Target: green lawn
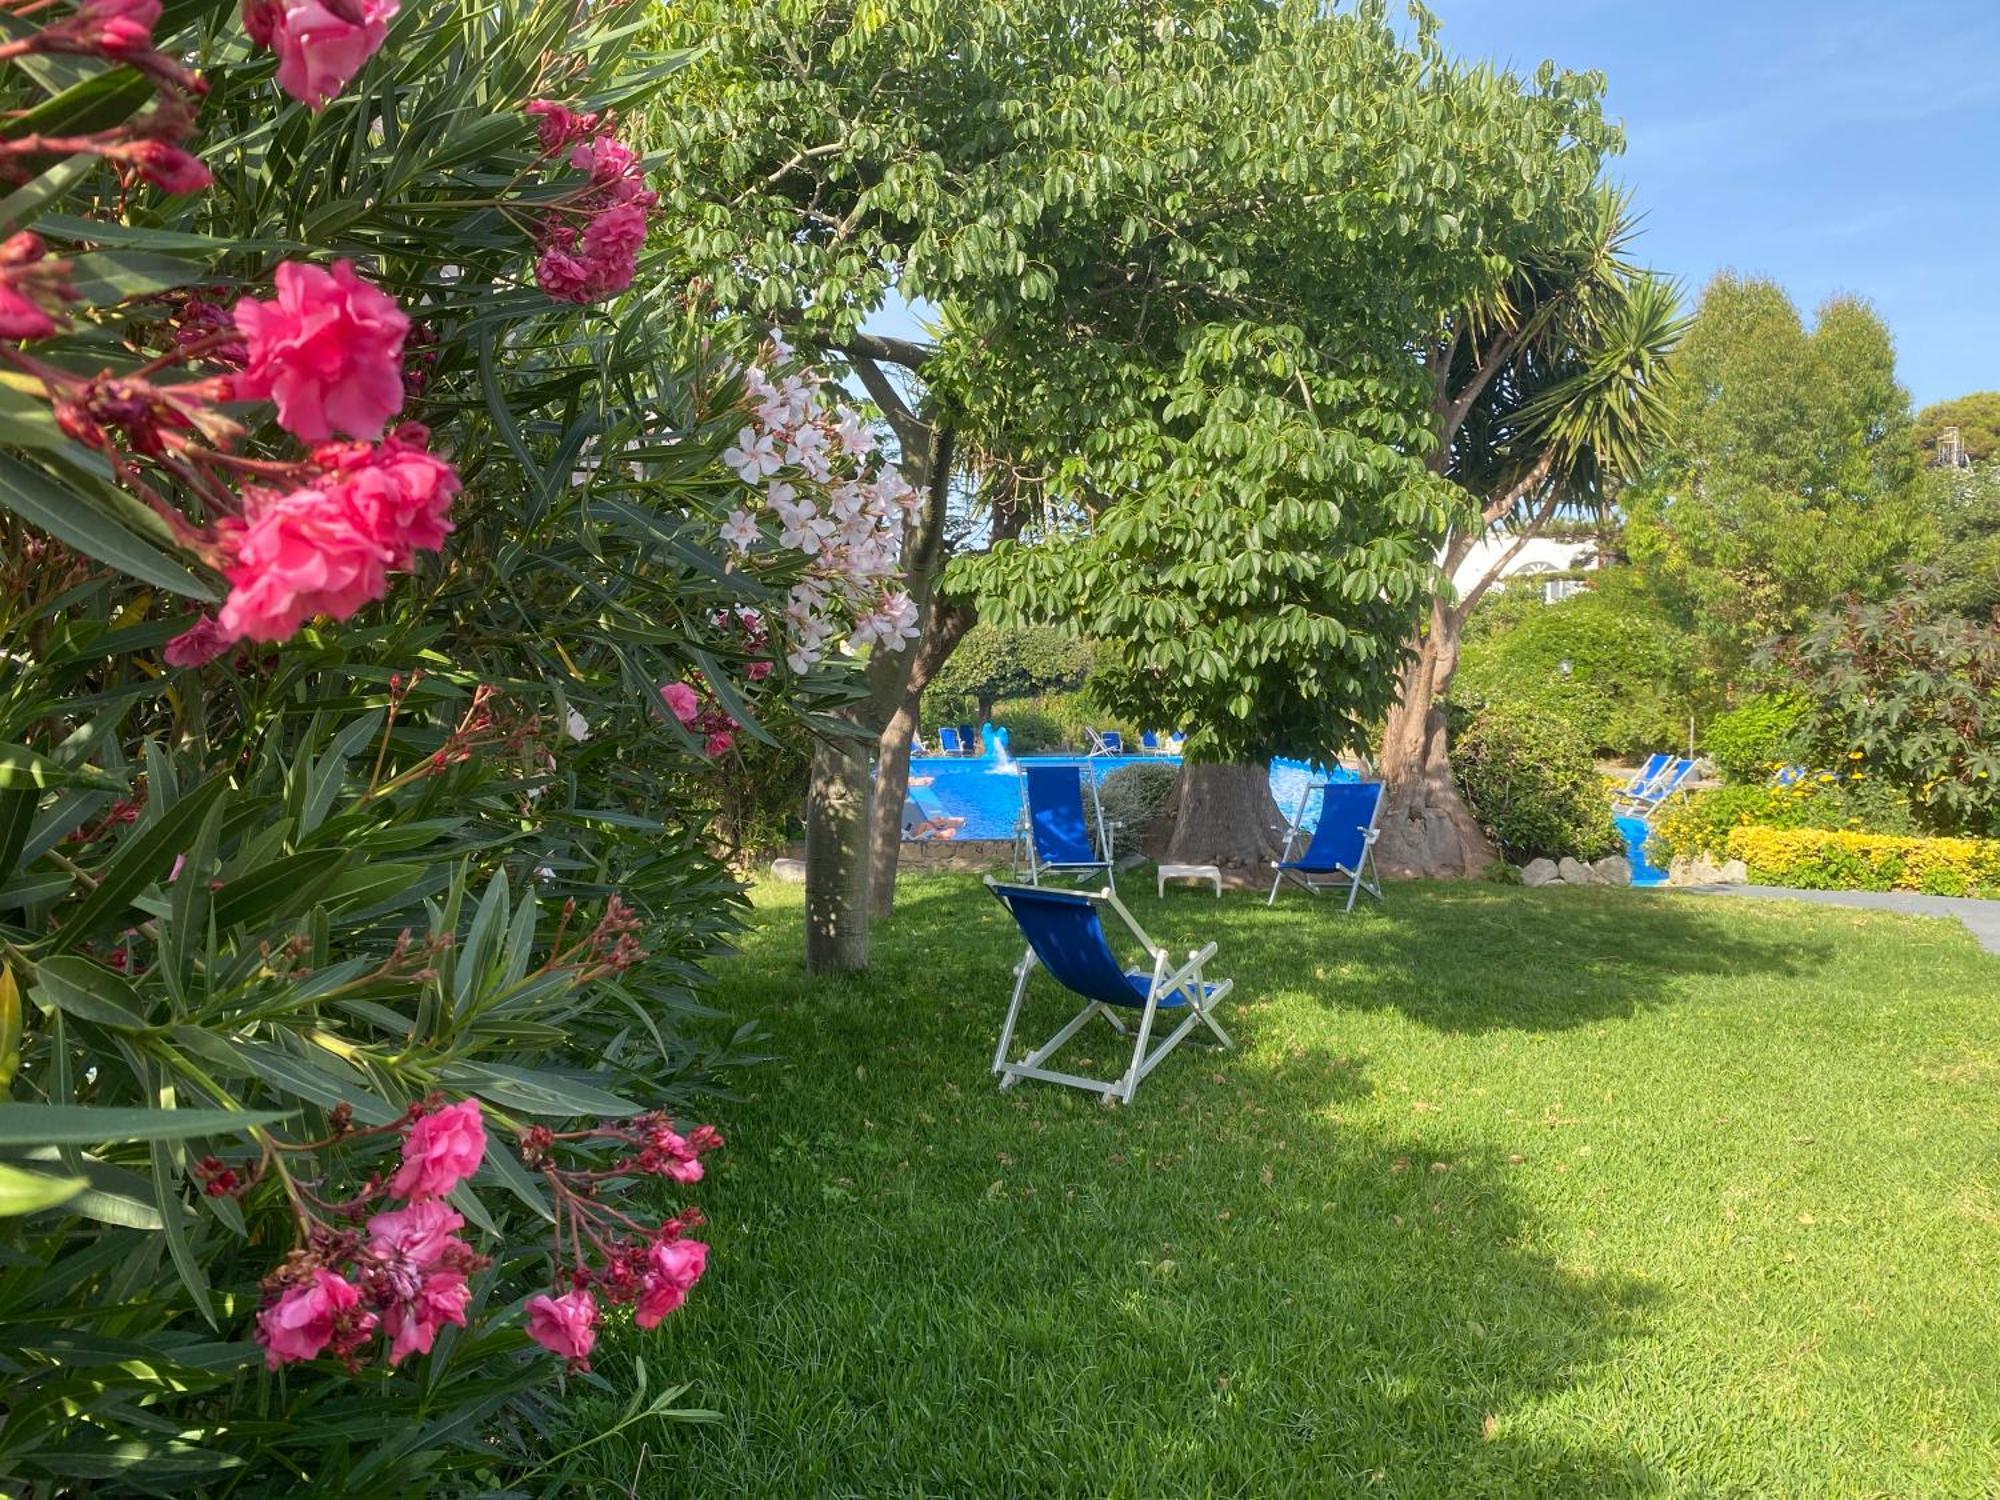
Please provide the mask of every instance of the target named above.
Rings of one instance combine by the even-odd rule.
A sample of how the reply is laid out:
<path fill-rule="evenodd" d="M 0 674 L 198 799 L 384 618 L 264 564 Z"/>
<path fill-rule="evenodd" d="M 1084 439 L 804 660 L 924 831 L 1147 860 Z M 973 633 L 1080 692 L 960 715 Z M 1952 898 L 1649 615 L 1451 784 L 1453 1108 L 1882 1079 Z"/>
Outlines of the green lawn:
<path fill-rule="evenodd" d="M 592 1449 L 592 1493 L 869 1496 L 1790 1495 L 1991 1496 L 2000 1492 L 2000 970 L 1954 923 L 1621 891 L 1391 887 L 1387 907 L 1344 917 L 1336 905 L 1132 890 L 1138 916 L 1171 946 L 1216 939 L 1237 1052 L 1183 1047 L 1122 1110 L 1047 1084 L 998 1093 L 988 1067 L 1019 945 L 1005 913 L 968 877 L 907 882 L 867 977 L 815 986 L 801 977 L 797 891 L 761 889 L 756 930 L 723 975 L 719 1004 L 764 1019 L 783 1060 L 717 1115 L 730 1141 L 700 1193 L 717 1256 L 693 1301 L 654 1336 L 609 1338 L 598 1366 L 615 1384 L 636 1347 L 724 1421 L 620 1436 Z M 1024 1032 L 1039 1041 L 1069 1010 L 1043 977 Z M 1066 1057 L 1116 1071 L 1112 1048 L 1079 1042 Z"/>

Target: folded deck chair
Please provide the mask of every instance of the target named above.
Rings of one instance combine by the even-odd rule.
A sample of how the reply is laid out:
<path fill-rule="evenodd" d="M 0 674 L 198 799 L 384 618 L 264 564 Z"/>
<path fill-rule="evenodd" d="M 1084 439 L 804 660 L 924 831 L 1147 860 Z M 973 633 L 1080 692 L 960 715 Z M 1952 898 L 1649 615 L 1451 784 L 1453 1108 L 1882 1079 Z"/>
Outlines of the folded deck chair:
<path fill-rule="evenodd" d="M 1095 839 L 1093 844 L 1091 819 L 1087 816 L 1080 768 L 1073 764 L 1021 765 L 1023 822 L 1021 833 L 1021 850 L 1030 883 L 1038 885 L 1043 874 L 1089 874 L 1102 869 L 1106 880 L 1115 886 L 1111 860 L 1111 847 L 1100 805 L 1093 800 Z"/>
<path fill-rule="evenodd" d="M 1122 739 L 1118 731 L 1112 730 L 1102 731 L 1086 726 L 1085 730 L 1088 746 L 1087 755 L 1092 757 L 1104 755 L 1121 753 Z"/>
<path fill-rule="evenodd" d="M 1168 735 L 1168 744 L 1170 749 L 1175 752 L 1179 752 L 1184 745 L 1187 735 L 1185 731 L 1175 730 Z"/>
<path fill-rule="evenodd" d="M 1378 836 L 1377 822 L 1384 788 L 1381 782 L 1327 782 L 1310 785 L 1302 796 L 1288 832 L 1267 905 L 1273 904 L 1280 885 L 1287 877 L 1311 892 L 1348 886 L 1346 909 L 1351 912 L 1361 890 L 1382 901 L 1379 877 L 1374 878 L 1373 847 Z M 1308 804 L 1316 792 L 1322 799 L 1318 818 L 1297 858 L 1293 858 L 1294 847 L 1301 841 Z"/>
<path fill-rule="evenodd" d="M 1014 971 L 1016 980 L 993 1065 L 1004 1090 L 1026 1077 L 1082 1088 L 1129 1104 L 1140 1081 L 1198 1025 L 1204 1025 L 1225 1048 L 1234 1044 L 1210 1011 L 1233 988 L 1230 980 L 1206 981 L 1202 967 L 1217 951 L 1214 943 L 1190 952 L 1177 967 L 1166 949 L 1152 941 L 1110 890 L 1094 894 L 999 883 L 987 876 L 985 885 L 1011 912 L 1029 946 Z M 1043 1044 L 1018 1063 L 1009 1061 L 1009 1051 L 1031 976 L 1038 966 L 1087 1003 Z M 1135 1036 L 1130 1064 L 1120 1078 L 1095 1079 L 1042 1066 L 1095 1016 L 1101 1014 L 1121 1037 Z M 1103 918 L 1113 912 L 1150 958 L 1151 968 L 1123 968 L 1111 948 Z M 1147 1050 L 1157 1015 L 1163 1011 L 1187 1011 L 1185 1020 L 1151 1051 Z M 1139 1012 L 1136 1034 L 1128 1028 L 1123 1013 Z"/>

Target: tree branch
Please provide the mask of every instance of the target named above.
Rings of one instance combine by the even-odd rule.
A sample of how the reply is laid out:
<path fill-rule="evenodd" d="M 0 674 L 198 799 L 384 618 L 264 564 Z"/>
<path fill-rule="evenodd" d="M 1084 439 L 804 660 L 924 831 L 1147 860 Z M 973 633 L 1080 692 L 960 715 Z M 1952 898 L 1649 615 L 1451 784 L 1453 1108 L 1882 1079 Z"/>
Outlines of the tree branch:
<path fill-rule="evenodd" d="M 1481 577 L 1454 608 L 1462 620 L 1502 575 L 1507 566 L 1552 517 L 1560 501 L 1560 487 L 1550 486 L 1548 493 L 1526 525 L 1517 533 L 1511 546 L 1485 570 Z"/>
<path fill-rule="evenodd" d="M 861 382 L 883 413 L 898 441 L 905 463 L 926 461 L 927 449 L 932 437 L 932 428 L 911 409 L 881 368 L 876 359 L 849 349 L 844 351 Z M 929 472 L 926 468 L 916 479 L 919 484 L 927 481 Z"/>

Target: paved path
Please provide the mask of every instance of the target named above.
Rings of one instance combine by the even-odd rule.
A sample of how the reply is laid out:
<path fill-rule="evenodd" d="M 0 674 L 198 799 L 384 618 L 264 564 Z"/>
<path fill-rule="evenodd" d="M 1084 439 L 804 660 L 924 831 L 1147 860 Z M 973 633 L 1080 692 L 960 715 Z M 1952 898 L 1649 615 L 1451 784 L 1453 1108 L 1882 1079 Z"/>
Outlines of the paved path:
<path fill-rule="evenodd" d="M 1717 884 L 1674 888 L 1699 894 L 1724 895 L 1806 902 L 1815 904 L 1889 911 L 1909 915 L 1955 919 L 1963 923 L 1987 952 L 2000 953 L 2000 901 L 1928 895 L 1910 892 L 1821 891 L 1748 884 Z"/>

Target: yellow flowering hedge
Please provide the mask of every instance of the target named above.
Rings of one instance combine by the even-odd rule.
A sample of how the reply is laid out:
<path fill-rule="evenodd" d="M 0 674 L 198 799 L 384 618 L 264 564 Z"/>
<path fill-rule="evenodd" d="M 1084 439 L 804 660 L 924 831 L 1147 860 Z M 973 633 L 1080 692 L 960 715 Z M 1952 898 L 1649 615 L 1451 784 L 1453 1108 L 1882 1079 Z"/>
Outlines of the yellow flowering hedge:
<path fill-rule="evenodd" d="M 1739 825 L 1728 832 L 1724 848 L 1726 857 L 1744 860 L 1753 882 L 1810 889 L 1907 890 L 1950 896 L 2000 896 L 2000 839 L 1933 837 Z"/>

